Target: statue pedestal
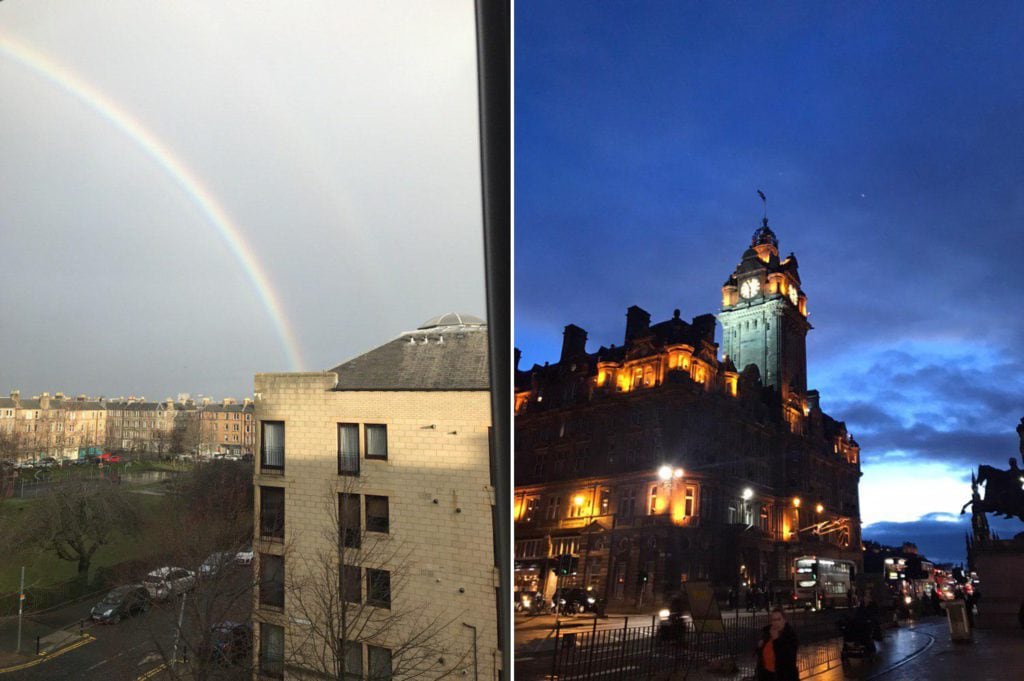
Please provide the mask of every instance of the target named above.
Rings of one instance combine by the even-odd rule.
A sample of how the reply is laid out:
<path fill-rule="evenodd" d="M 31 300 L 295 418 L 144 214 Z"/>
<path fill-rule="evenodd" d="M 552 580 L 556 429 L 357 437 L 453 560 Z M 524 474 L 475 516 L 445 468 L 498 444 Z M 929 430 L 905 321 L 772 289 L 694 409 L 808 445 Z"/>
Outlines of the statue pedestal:
<path fill-rule="evenodd" d="M 1021 606 L 1024 601 L 1024 532 L 1009 540 L 994 540 L 973 548 L 974 565 L 980 581 L 978 586 L 981 595 L 975 620 L 976 628 L 1020 628 L 1019 614 Z"/>

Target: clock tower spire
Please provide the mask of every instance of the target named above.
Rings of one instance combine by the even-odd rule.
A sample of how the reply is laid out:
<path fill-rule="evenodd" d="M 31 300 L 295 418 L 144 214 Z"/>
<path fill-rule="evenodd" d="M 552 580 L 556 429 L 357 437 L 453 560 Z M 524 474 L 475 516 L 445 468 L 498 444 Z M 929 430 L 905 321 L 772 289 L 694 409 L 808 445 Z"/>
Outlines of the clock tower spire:
<path fill-rule="evenodd" d="M 749 248 L 744 252 L 739 263 L 722 287 L 722 308 L 717 317 L 723 328 L 722 348 L 740 371 L 752 364 L 757 367 L 763 384 L 774 388 L 780 393 L 783 403 L 802 412 L 806 397 L 806 333 L 813 327 L 807 322 L 806 299 L 799 277 L 796 257 L 791 254 L 780 261 L 777 238 L 765 217 L 753 234 Z"/>

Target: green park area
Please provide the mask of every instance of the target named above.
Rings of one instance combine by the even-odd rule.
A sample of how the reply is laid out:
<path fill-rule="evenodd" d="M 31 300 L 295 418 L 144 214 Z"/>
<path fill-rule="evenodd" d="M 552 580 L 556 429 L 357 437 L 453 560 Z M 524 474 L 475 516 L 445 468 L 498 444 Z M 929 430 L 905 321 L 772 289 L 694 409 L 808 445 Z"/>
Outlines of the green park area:
<path fill-rule="evenodd" d="M 59 598 L 62 592 L 72 597 L 86 589 L 88 585 L 73 585 L 78 577 L 76 563 L 58 558 L 53 551 L 43 549 L 24 539 L 8 540 L 5 534 L 4 549 L 0 555 L 0 612 L 10 609 L 9 598 L 18 592 L 21 575 L 21 567 L 25 568 L 26 592 L 40 594 L 47 593 L 47 600 Z M 159 549 L 146 541 L 142 532 L 133 536 L 114 530 L 109 543 L 98 548 L 92 558 L 88 576 L 91 584 L 97 584 L 97 572 L 113 569 L 130 561 L 143 560 L 155 554 Z M 154 523 L 163 515 L 167 497 L 144 493 L 131 493 L 128 498 L 139 514 L 143 527 Z M 41 502 L 35 499 L 8 499 L 0 504 L 0 528 L 18 528 L 29 517 L 32 506 Z"/>

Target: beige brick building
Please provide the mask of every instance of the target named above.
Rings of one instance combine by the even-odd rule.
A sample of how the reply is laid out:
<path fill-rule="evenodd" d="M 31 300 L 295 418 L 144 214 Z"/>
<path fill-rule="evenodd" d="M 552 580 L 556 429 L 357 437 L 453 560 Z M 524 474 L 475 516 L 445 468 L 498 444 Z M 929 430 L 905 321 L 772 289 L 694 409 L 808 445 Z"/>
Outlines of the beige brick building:
<path fill-rule="evenodd" d="M 256 566 L 260 581 L 254 604 L 257 678 L 341 678 L 345 673 L 373 679 L 497 678 L 502 664 L 498 647 L 498 573 L 494 558 L 493 508 L 495 501 L 489 462 L 490 410 L 487 365 L 487 332 L 482 320 L 446 314 L 326 373 L 257 374 L 255 381 L 259 453 L 255 460 Z"/>

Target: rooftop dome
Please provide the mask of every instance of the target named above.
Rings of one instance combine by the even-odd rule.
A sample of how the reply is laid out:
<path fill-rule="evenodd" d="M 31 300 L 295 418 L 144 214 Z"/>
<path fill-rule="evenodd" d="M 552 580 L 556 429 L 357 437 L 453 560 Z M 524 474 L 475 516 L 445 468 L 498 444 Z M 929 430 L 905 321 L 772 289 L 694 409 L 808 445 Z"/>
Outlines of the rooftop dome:
<path fill-rule="evenodd" d="M 480 318 L 469 314 L 450 312 L 428 320 L 418 327 L 418 330 L 426 330 L 441 327 L 474 326 L 485 326 L 486 322 Z"/>
<path fill-rule="evenodd" d="M 752 238 L 751 247 L 759 245 L 769 244 L 777 249 L 778 245 L 778 241 L 776 236 L 772 230 L 768 227 L 768 220 L 764 217 L 762 224 L 754 233 Z"/>

